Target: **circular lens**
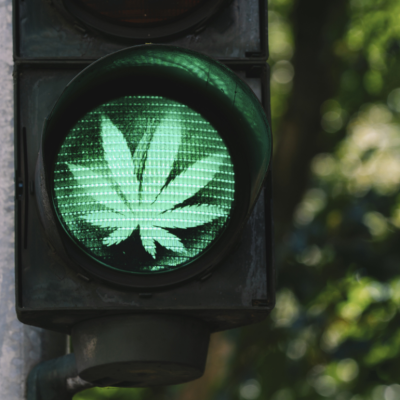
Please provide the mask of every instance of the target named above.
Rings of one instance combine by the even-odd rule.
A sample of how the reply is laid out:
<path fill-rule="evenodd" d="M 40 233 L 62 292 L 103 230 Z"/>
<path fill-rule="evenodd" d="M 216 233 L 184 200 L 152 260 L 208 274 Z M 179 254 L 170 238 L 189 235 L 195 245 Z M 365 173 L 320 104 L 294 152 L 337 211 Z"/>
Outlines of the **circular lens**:
<path fill-rule="evenodd" d="M 53 199 L 56 212 L 61 223 L 74 242 L 90 256 L 108 267 L 126 272 L 145 274 L 172 271 L 185 266 L 206 251 L 220 236 L 229 222 L 234 205 L 235 179 L 233 164 L 227 147 L 218 132 L 202 115 L 185 105 L 161 96 L 125 96 L 101 105 L 84 115 L 68 133 L 57 154 L 53 174 Z"/>
<path fill-rule="evenodd" d="M 170 22 L 178 18 L 181 18 L 194 11 L 198 5 L 204 3 L 206 0 L 114 0 L 111 2 L 108 0 L 74 0 L 74 2 L 92 14 L 110 22 L 124 25 L 147 26 L 158 25 Z"/>

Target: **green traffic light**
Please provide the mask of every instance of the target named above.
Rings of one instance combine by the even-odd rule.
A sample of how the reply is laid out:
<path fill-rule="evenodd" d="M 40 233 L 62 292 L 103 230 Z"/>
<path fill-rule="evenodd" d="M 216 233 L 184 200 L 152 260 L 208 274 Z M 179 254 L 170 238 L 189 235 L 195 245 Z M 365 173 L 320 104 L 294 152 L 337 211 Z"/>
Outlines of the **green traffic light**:
<path fill-rule="evenodd" d="M 56 212 L 61 223 L 75 243 L 88 254 L 108 267 L 122 271 L 134 273 L 149 273 L 173 271 L 184 266 L 207 250 L 221 235 L 228 223 L 234 206 L 235 186 L 235 176 L 230 153 L 219 133 L 203 116 L 189 107 L 176 101 L 159 96 L 124 96 L 101 105 L 85 114 L 67 134 L 56 156 L 53 177 L 53 195 Z"/>
<path fill-rule="evenodd" d="M 42 213 L 43 223 L 57 229 L 48 238 L 56 247 L 61 245 L 74 265 L 103 280 L 130 287 L 158 287 L 181 282 L 220 264 L 232 250 L 261 190 L 270 159 L 272 146 L 268 121 L 260 103 L 248 86 L 231 70 L 206 56 L 173 46 L 149 45 L 125 49 L 107 56 L 93 63 L 78 74 L 65 88 L 45 122 L 37 172 L 40 184 L 36 190 L 49 213 Z"/>

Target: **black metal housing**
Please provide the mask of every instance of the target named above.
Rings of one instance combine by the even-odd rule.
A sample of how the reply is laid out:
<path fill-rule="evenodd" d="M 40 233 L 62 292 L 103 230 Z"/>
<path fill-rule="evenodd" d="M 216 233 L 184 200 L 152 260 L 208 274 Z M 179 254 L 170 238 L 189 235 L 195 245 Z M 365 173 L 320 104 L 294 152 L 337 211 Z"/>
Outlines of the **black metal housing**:
<path fill-rule="evenodd" d="M 137 41 L 116 39 L 102 35 L 93 31 L 88 31 L 86 27 L 69 13 L 54 5 L 62 0 L 13 0 L 14 56 L 16 60 L 80 60 L 93 61 L 105 55 L 138 43 L 150 42 L 147 40 Z M 265 62 L 268 53 L 267 48 L 268 41 L 266 29 L 266 0 L 233 0 L 225 7 L 199 31 L 173 39 L 169 39 L 168 43 L 201 52 L 219 60 Z"/>

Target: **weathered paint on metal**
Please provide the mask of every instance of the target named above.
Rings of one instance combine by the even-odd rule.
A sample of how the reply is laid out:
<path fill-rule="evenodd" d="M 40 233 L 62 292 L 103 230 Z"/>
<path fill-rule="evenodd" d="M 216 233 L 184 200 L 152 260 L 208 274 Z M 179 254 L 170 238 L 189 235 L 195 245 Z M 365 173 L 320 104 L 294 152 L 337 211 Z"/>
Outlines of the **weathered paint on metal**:
<path fill-rule="evenodd" d="M 83 27 L 77 26 L 75 21 L 68 15 L 62 15 L 57 7 L 49 1 L 37 0 L 18 2 L 19 10 L 18 14 L 19 30 L 21 37 L 18 53 L 19 57 L 27 59 L 38 58 L 55 58 L 59 57 L 95 59 L 134 44 L 121 42 L 88 31 Z M 243 58 L 250 54 L 261 52 L 260 33 L 260 22 L 258 18 L 258 10 L 263 1 L 255 0 L 233 0 L 231 4 L 200 32 L 184 36 L 169 43 L 203 53 L 218 59 L 228 59 Z M 35 22 L 41 20 L 40 26 Z M 60 0 L 55 1 L 60 4 Z"/>

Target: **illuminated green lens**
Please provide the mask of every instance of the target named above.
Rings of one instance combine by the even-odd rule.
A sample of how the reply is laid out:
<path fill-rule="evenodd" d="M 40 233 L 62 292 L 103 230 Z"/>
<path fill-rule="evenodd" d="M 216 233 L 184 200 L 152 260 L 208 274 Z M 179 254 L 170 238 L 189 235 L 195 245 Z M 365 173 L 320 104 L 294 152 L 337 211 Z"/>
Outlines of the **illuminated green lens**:
<path fill-rule="evenodd" d="M 123 271 L 137 273 L 146 273 L 172 271 L 183 266 L 206 250 L 220 235 L 229 221 L 234 202 L 235 179 L 232 161 L 226 145 L 218 133 L 206 119 L 187 106 L 166 98 L 155 96 L 126 96 L 102 105 L 89 112 L 77 122 L 67 135 L 57 155 L 53 175 L 54 184 L 53 193 L 55 207 L 62 225 L 74 241 L 86 252 L 106 266 Z"/>

